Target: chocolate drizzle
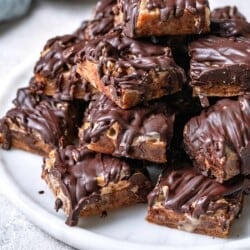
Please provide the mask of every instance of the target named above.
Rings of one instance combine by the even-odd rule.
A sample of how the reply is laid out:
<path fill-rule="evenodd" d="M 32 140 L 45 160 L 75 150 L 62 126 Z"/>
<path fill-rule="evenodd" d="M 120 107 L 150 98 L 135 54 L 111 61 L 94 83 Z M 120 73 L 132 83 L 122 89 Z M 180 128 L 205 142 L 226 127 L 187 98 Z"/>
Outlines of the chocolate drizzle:
<path fill-rule="evenodd" d="M 123 15 L 124 31 L 125 34 L 130 37 L 135 37 L 136 35 L 136 26 L 137 20 L 139 13 L 138 13 L 140 1 L 132 0 L 121 0 L 120 3 L 120 11 L 121 11 Z"/>
<path fill-rule="evenodd" d="M 239 12 L 238 8 L 235 6 L 225 6 L 223 7 L 217 8 L 212 11 L 211 14 L 211 19 L 214 20 L 221 20 L 236 19 L 244 21 L 246 21 L 246 19 L 243 14 Z"/>
<path fill-rule="evenodd" d="M 152 136 L 153 134 L 161 141 L 166 142 L 167 146 L 169 146 L 173 135 L 173 125 L 175 116 L 164 102 L 150 103 L 128 110 L 123 110 L 117 106 L 104 95 L 100 94 L 95 96 L 86 113 L 86 118 L 85 122 L 90 123 L 90 125 L 84 132 L 83 140 L 87 143 L 98 141 L 103 133 L 107 132 L 115 123 L 119 123 L 119 131 L 117 135 L 116 146 L 116 151 L 112 154 L 122 156 L 131 157 L 130 152 L 134 140 L 140 136 Z"/>
<path fill-rule="evenodd" d="M 237 7 L 233 6 L 224 6 L 226 7 L 218 8 L 212 11 L 211 16 L 211 33 L 214 34 L 224 37 L 237 36 L 246 34 L 250 33 L 250 25 L 247 21 L 245 17 L 238 11 Z"/>
<path fill-rule="evenodd" d="M 10 150 L 12 146 L 11 139 L 11 134 L 10 129 L 8 125 L 8 124 L 5 119 L 1 119 L 0 122 L 0 131 L 2 135 L 1 141 L 1 145 L 3 149 L 8 150 Z"/>
<path fill-rule="evenodd" d="M 114 0 L 108 0 L 106 1 L 99 1 L 96 8 L 94 19 L 90 21 L 84 21 L 80 27 L 71 35 L 58 36 L 49 40 L 45 46 L 40 58 L 35 67 L 34 71 L 36 75 L 36 83 L 44 83 L 37 86 L 32 83 L 32 88 L 37 91 L 46 93 L 46 84 L 50 85 L 50 81 L 55 81 L 56 85 L 56 90 L 54 96 L 57 100 L 70 101 L 76 98 L 81 98 L 83 94 L 83 99 L 89 101 L 91 95 L 95 92 L 93 87 L 84 79 L 80 77 L 76 71 L 76 67 L 74 61 L 75 54 L 79 51 L 80 48 L 84 47 L 87 41 L 106 34 L 114 28 L 114 15 L 113 8 L 116 3 Z"/>
<path fill-rule="evenodd" d="M 34 131 L 40 135 L 44 142 L 50 145 L 54 146 L 58 146 L 60 141 L 64 138 L 66 143 L 72 137 L 75 135 L 76 128 L 75 127 L 75 119 L 76 114 L 72 113 L 69 118 L 69 113 L 70 109 L 68 104 L 61 102 L 57 102 L 47 97 L 42 97 L 36 94 L 32 94 L 28 88 L 24 88 L 18 90 L 16 99 L 12 102 L 15 104 L 15 108 L 8 111 L 5 117 L 2 121 L 4 125 L 9 127 L 13 123 L 18 126 L 22 129 L 24 129 L 28 140 L 30 135 L 33 134 Z M 4 134 L 4 138 L 8 138 L 11 142 L 11 133 L 10 128 L 2 131 L 5 135 Z"/>
<path fill-rule="evenodd" d="M 211 24 L 211 33 L 214 34 L 218 35 L 222 37 L 240 36 L 245 34 L 249 34 L 250 32 L 250 25 L 248 22 L 235 19 L 237 20 L 221 20 L 213 21 Z"/>
<path fill-rule="evenodd" d="M 210 107 L 207 111 L 203 111 L 200 116 L 194 117 L 187 123 L 184 134 L 184 141 L 187 151 L 195 161 L 197 167 L 202 168 L 206 162 L 216 169 L 224 168 L 233 169 L 238 169 L 242 174 L 249 175 L 250 173 L 250 149 L 249 145 L 250 139 L 250 98 L 246 96 L 244 97 L 239 97 L 238 101 L 226 99 L 219 101 L 215 105 Z"/>
<path fill-rule="evenodd" d="M 55 209 L 57 213 L 63 206 L 63 203 L 61 199 L 57 198 L 55 202 Z"/>
<path fill-rule="evenodd" d="M 101 189 L 106 186 L 111 182 L 116 183 L 122 180 L 126 180 L 130 177 L 131 173 L 129 166 L 125 161 L 108 156 L 91 152 L 84 148 L 77 148 L 69 145 L 67 148 L 55 151 L 55 165 L 52 172 L 60 183 L 63 193 L 70 200 L 71 210 L 66 223 L 72 226 L 77 224 L 80 211 L 86 206 L 101 199 L 100 194 Z"/>
<path fill-rule="evenodd" d="M 208 7 L 208 1 L 206 0 L 183 0 L 179 1 L 175 0 L 170 0 L 166 1 L 162 0 L 148 0 L 147 3 L 147 7 L 149 10 L 160 9 L 160 11 L 161 21 L 165 21 L 165 22 L 172 18 L 177 17 L 181 17 L 184 13 L 185 9 L 193 14 L 199 14 L 203 19 L 205 18 L 205 8 Z M 204 24 L 204 20 L 199 21 Z M 201 31 L 197 32 L 200 33 Z"/>
<path fill-rule="evenodd" d="M 190 73 L 192 81 L 190 84 L 193 86 L 200 86 L 212 84 L 232 84 L 238 84 L 240 87 L 243 93 L 250 92 L 250 49 L 249 51 L 250 41 L 249 36 L 245 36 L 225 38 L 210 35 L 192 42 L 189 46 L 189 53 L 191 57 L 191 69 Z"/>
<path fill-rule="evenodd" d="M 90 21 L 84 21 L 80 27 L 79 27 L 75 33 L 80 39 L 85 40 L 89 40 L 97 38 L 98 36 L 102 36 L 114 29 L 115 17 L 114 9 L 117 2 L 116 0 L 102 0 L 97 3 L 95 11 L 94 19 Z"/>
<path fill-rule="evenodd" d="M 202 215 L 208 214 L 211 215 L 215 214 L 218 210 L 223 209 L 230 213 L 234 213 L 234 204 L 240 201 L 240 196 L 248 186 L 249 182 L 245 180 L 241 175 L 228 182 L 223 184 L 218 183 L 213 179 L 211 179 L 200 174 L 193 168 L 185 167 L 184 168 L 170 171 L 166 171 L 160 179 L 154 190 L 148 195 L 149 206 L 153 206 L 158 200 L 162 193 L 163 187 L 167 187 L 167 192 L 160 200 L 162 206 L 180 213 L 186 213 L 197 219 Z"/>
<path fill-rule="evenodd" d="M 147 92 L 147 85 L 150 85 L 153 81 L 151 74 L 153 69 L 156 72 L 168 72 L 166 78 L 166 82 L 175 82 L 182 83 L 185 79 L 184 70 L 177 66 L 172 57 L 170 48 L 149 43 L 138 40 L 131 39 L 117 32 L 114 33 L 108 34 L 100 38 L 91 41 L 77 54 L 77 61 L 89 60 L 98 64 L 99 76 L 102 81 L 106 86 L 111 85 L 114 89 L 114 95 L 120 96 L 123 89 L 124 90 L 132 90 L 142 94 Z M 113 70 L 108 70 L 108 64 L 112 64 Z"/>
<path fill-rule="evenodd" d="M 154 11 L 155 9 L 159 9 L 160 13 L 160 19 L 159 21 L 163 22 L 167 22 L 173 18 L 177 18 L 183 16 L 185 10 L 186 11 L 190 12 L 199 16 L 199 22 L 196 33 L 202 33 L 205 21 L 205 10 L 209 5 L 207 0 L 183 0 L 179 1 L 175 0 L 170 0 L 166 1 L 160 0 L 147 0 L 146 8 L 150 11 Z M 125 33 L 130 37 L 135 37 L 136 35 L 137 20 L 139 15 L 140 9 L 141 1 L 133 0 L 121 0 L 120 7 L 123 14 L 123 21 L 125 24 Z"/>
<path fill-rule="evenodd" d="M 117 0 L 100 0 L 96 5 L 94 17 L 96 19 L 101 19 L 108 16 L 114 15 L 114 11 L 113 10 L 116 4 L 117 4 Z"/>
<path fill-rule="evenodd" d="M 76 67 L 74 65 L 74 56 L 85 43 L 85 41 L 80 40 L 77 36 L 73 35 L 65 35 L 50 39 L 45 46 L 41 57 L 35 66 L 34 71 L 36 75 L 36 81 L 31 83 L 31 88 L 39 90 L 43 92 L 44 84 L 49 84 L 49 81 L 55 81 L 56 85 L 56 89 L 54 97 L 59 100 L 73 100 L 76 89 L 86 94 L 86 96 L 92 92 L 87 81 L 81 78 L 76 71 Z M 37 82 L 43 83 L 37 86 L 36 87 Z M 44 83 L 44 81 L 48 81 Z"/>
<path fill-rule="evenodd" d="M 90 21 L 84 21 L 81 25 L 76 31 L 75 33 L 78 37 L 82 39 L 89 40 L 94 39 L 100 36 L 102 36 L 106 34 L 111 31 L 114 27 L 114 17 L 112 16 L 107 16 L 100 19 L 94 19 Z"/>
<path fill-rule="evenodd" d="M 36 64 L 34 70 L 35 73 L 47 78 L 53 79 L 54 78 L 60 73 L 65 70 L 69 70 L 69 65 L 73 65 L 73 60 L 76 48 L 75 45 L 79 42 L 80 42 L 79 38 L 73 35 L 63 35 L 65 36 L 56 37 L 49 40 L 48 41 L 45 46 L 42 55 L 40 59 Z"/>

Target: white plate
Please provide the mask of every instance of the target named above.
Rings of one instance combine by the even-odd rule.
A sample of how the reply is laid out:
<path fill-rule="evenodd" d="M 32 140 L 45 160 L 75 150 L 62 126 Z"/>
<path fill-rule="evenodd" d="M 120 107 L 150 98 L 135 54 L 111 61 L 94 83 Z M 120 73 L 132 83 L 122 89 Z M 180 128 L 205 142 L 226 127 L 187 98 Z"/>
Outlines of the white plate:
<path fill-rule="evenodd" d="M 250 219 L 249 215 L 250 205 L 250 199 L 247 197 L 241 218 L 234 223 L 230 239 L 225 240 L 178 231 L 151 224 L 145 221 L 146 209 L 146 205 L 139 205 L 118 211 L 112 212 L 105 218 L 93 217 L 81 221 L 81 227 L 69 227 L 64 224 L 65 218 L 62 213 L 56 213 L 53 208 L 54 199 L 44 182 L 40 178 L 42 162 L 42 158 L 20 151 L 14 150 L 9 152 L 3 151 L 0 152 L 0 174 L 1 178 L 0 185 L 0 190 L 18 207 L 25 213 L 27 217 L 42 229 L 54 237 L 74 247 L 81 249 L 145 249 L 166 249 L 193 249 L 250 249 Z M 11 106 L 11 101 L 15 96 L 17 88 L 27 86 L 32 70 L 34 64 L 34 60 L 30 59 L 11 71 L 15 73 L 6 78 L 3 82 L 6 88 L 1 87 L 0 99 L 1 117 Z M 41 190 L 46 191 L 42 196 L 37 193 Z M 229 0 L 225 2 L 230 4 Z"/>

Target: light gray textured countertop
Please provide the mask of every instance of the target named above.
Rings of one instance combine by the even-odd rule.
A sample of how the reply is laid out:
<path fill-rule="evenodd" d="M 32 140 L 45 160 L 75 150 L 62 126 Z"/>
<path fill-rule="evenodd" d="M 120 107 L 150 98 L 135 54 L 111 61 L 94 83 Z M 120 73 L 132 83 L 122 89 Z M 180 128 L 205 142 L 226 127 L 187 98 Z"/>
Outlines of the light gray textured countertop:
<path fill-rule="evenodd" d="M 70 1 L 64 0 L 41 0 L 36 2 L 28 16 L 17 21 L 0 25 L 0 72 L 1 78 L 0 89 L 5 84 L 3 80 L 7 73 L 11 73 L 15 66 L 23 62 L 29 57 L 39 57 L 39 53 L 47 40 L 48 39 L 57 35 L 61 35 L 72 32 L 80 25 L 81 21 L 88 18 L 88 16 L 83 16 L 82 11 L 83 7 L 93 5 L 97 1 L 75 0 Z M 32 224 L 14 205 L 9 202 L 7 198 L 0 194 L 0 249 L 9 250 L 17 250 L 22 249 L 27 250 L 32 249 L 36 250 L 45 249 L 49 250 L 66 249 L 73 249 L 52 238 Z M 249 1 L 245 0 L 240 2 L 242 12 L 249 15 Z M 234 1 L 220 0 L 221 5 L 231 4 L 234 2 L 239 5 L 239 1 Z M 211 4 L 219 0 L 210 0 Z"/>

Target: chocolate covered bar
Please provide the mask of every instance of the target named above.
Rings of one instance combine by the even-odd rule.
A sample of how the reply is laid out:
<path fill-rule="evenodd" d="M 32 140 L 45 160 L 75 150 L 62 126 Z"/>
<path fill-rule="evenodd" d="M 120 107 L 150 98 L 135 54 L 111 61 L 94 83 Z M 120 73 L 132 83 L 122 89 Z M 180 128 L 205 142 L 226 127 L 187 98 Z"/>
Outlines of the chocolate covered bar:
<path fill-rule="evenodd" d="M 34 69 L 35 77 L 35 82 L 31 81 L 31 87 L 38 92 L 64 100 L 83 99 L 88 100 L 92 94 L 96 92 L 96 91 L 85 79 L 80 77 L 76 70 L 76 66 L 74 60 L 75 55 L 85 44 L 89 40 L 104 35 L 112 30 L 114 26 L 114 18 L 113 7 L 117 2 L 113 0 L 109 0 L 105 1 L 98 1 L 95 12 L 94 19 L 88 21 L 84 21 L 80 27 L 72 34 L 68 35 L 60 36 L 48 40 Z"/>
<path fill-rule="evenodd" d="M 162 175 L 153 191 L 148 196 L 148 213 L 146 218 L 149 222 L 189 232 L 198 233 L 217 237 L 226 238 L 229 234 L 232 222 L 238 217 L 241 211 L 243 203 L 243 194 L 248 185 L 244 177 L 238 176 L 229 182 L 221 184 L 210 178 L 204 176 L 199 173 L 188 163 L 184 163 L 178 165 L 179 169 L 166 170 Z"/>
<path fill-rule="evenodd" d="M 153 0 L 118 0 L 119 18 L 119 22 L 123 24 L 125 34 L 130 37 L 137 37 L 171 35 L 201 34 L 209 31 L 210 21 L 210 14 L 209 5 L 207 0 L 169 0 L 165 1 Z"/>
<path fill-rule="evenodd" d="M 87 100 L 92 93 L 95 92 L 92 86 L 84 79 L 82 79 L 76 71 L 76 67 L 74 63 L 74 57 L 77 52 L 80 45 L 84 45 L 85 41 L 80 40 L 77 36 L 73 35 L 65 35 L 63 36 L 58 36 L 49 40 L 46 44 L 44 48 L 40 58 L 37 62 L 34 69 L 35 76 L 35 80 L 30 83 L 31 88 L 38 93 L 50 96 L 62 100 L 67 101 L 75 99 L 83 99 Z"/>
<path fill-rule="evenodd" d="M 134 204 L 146 202 L 147 195 L 151 190 L 151 183 L 148 179 L 138 168 L 139 164 L 129 163 L 124 160 L 101 154 L 91 152 L 85 148 L 70 146 L 66 147 L 68 148 L 52 151 L 47 159 L 45 159 L 42 176 L 53 192 L 56 197 L 55 207 L 58 211 L 61 207 L 68 217 L 66 223 L 72 226 L 77 224 L 80 217 L 101 214 L 107 211 Z"/>
<path fill-rule="evenodd" d="M 144 101 L 157 98 L 180 91 L 185 78 L 184 70 L 177 66 L 172 57 L 170 48 L 158 45 L 154 45 L 150 43 L 131 39 L 118 32 L 113 32 L 97 39 L 89 41 L 77 55 L 77 71 L 83 78 L 88 80 L 93 86 L 106 95 L 119 106 L 124 109 L 130 108 Z"/>
<path fill-rule="evenodd" d="M 200 38 L 194 41 L 189 44 L 189 53 L 191 57 L 190 75 L 191 79 L 190 85 L 193 87 L 193 95 L 204 97 L 208 96 L 216 96 L 221 97 L 236 96 L 249 93 L 250 89 L 249 78 L 250 80 L 250 52 L 249 48 L 250 44 L 250 34 L 247 35 L 227 38 L 215 36 L 212 35 Z"/>
<path fill-rule="evenodd" d="M 85 114 L 84 124 L 79 131 L 80 142 L 87 145 L 87 147 L 91 150 L 121 157 L 127 157 L 155 162 L 163 163 L 167 161 L 167 155 L 166 151 L 170 144 L 173 133 L 173 126 L 175 115 L 167 105 L 165 102 L 158 102 L 150 103 L 132 108 L 128 110 L 123 110 L 106 97 L 105 95 L 100 94 L 93 97 L 93 100 L 90 104 Z"/>
<path fill-rule="evenodd" d="M 250 33 L 250 24 L 248 23 L 246 18 L 241 14 L 236 6 L 226 6 L 224 7 L 218 8 L 212 11 L 211 14 L 211 33 L 217 35 L 226 37 L 242 35 L 249 33 Z"/>
<path fill-rule="evenodd" d="M 250 175 L 250 96 L 239 97 L 238 101 L 225 99 L 219 101 L 208 109 L 203 111 L 200 115 L 193 118 L 186 124 L 184 131 L 184 142 L 186 151 L 194 161 L 195 166 L 204 174 L 210 176 L 215 176 L 217 181 L 222 182 L 231 178 L 239 174 Z"/>
<path fill-rule="evenodd" d="M 46 156 L 50 151 L 56 147 L 73 143 L 76 137 L 79 120 L 82 117 L 83 109 L 82 105 L 78 103 L 69 103 L 60 101 L 56 101 L 50 98 L 38 95 L 33 93 L 27 88 L 23 88 L 18 90 L 16 99 L 14 101 L 15 107 L 9 110 L 0 122 L 0 143 L 4 149 L 16 148 L 44 156 Z"/>

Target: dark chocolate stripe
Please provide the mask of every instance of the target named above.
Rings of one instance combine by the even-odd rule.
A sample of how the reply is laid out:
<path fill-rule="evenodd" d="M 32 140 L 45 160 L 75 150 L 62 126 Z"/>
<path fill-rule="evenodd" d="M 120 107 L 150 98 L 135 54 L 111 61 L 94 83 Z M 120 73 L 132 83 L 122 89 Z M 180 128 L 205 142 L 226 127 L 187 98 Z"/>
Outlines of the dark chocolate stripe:
<path fill-rule="evenodd" d="M 184 9 L 194 14 L 200 15 L 199 24 L 197 28 L 197 33 L 201 33 L 204 26 L 205 20 L 205 10 L 209 5 L 207 0 L 170 0 L 166 1 L 160 0 L 147 0 L 147 5 L 148 10 L 160 9 L 160 21 L 166 22 L 172 18 L 181 17 L 184 13 Z M 128 36 L 133 37 L 136 35 L 136 29 L 137 20 L 139 13 L 140 9 L 141 1 L 131 0 L 120 0 L 121 10 L 123 14 L 123 20 L 125 24 L 125 32 Z"/>
<path fill-rule="evenodd" d="M 145 42 L 141 40 L 134 40 L 129 38 L 118 32 L 113 32 L 115 33 L 108 34 L 100 38 L 90 41 L 77 55 L 77 61 L 89 60 L 98 64 L 99 76 L 106 85 L 114 85 L 117 89 L 119 95 L 119 89 L 128 89 L 137 91 L 140 93 L 144 93 L 148 90 L 145 89 L 147 84 L 149 84 L 153 81 L 149 76 L 150 71 L 153 69 L 157 72 L 169 72 L 168 79 L 165 81 L 182 82 L 185 80 L 185 75 L 183 70 L 177 66 L 172 57 L 170 48 Z M 114 70 L 115 74 L 104 72 L 108 62 L 114 63 Z M 130 73 L 127 71 L 131 71 L 131 67 L 133 69 Z"/>
<path fill-rule="evenodd" d="M 224 7 L 218 8 L 212 11 L 211 16 L 211 33 L 214 34 L 224 37 L 236 36 L 243 35 L 249 33 L 250 33 L 250 25 L 247 21 L 245 17 L 238 11 L 237 7 L 233 6 L 226 6 Z"/>
<path fill-rule="evenodd" d="M 72 129 L 77 125 L 73 123 L 77 121 L 72 109 L 71 117 L 69 117 L 69 104 L 62 102 L 57 102 L 50 98 L 46 97 L 42 97 L 36 94 L 32 94 L 28 88 L 23 88 L 18 90 L 16 99 L 14 100 L 15 108 L 8 111 L 4 119 L 10 119 L 11 121 L 25 129 L 25 133 L 27 133 L 27 138 L 34 132 L 39 133 L 44 142 L 55 146 L 59 146 L 59 142 L 62 138 L 67 137 L 73 136 Z"/>
<path fill-rule="evenodd" d="M 198 156 L 203 157 L 212 164 L 216 164 L 220 163 L 223 167 L 226 163 L 228 168 L 239 168 L 241 169 L 241 173 L 250 174 L 250 149 L 249 145 L 250 141 L 250 98 L 246 96 L 244 97 L 239 97 L 238 101 L 226 99 L 220 101 L 215 105 L 210 107 L 207 111 L 203 111 L 200 116 L 194 117 L 187 123 L 184 135 L 184 142 L 188 151 L 192 157 L 196 158 Z M 227 148 L 233 151 L 238 157 L 238 161 L 228 158 Z"/>
<path fill-rule="evenodd" d="M 111 182 L 117 183 L 118 181 L 128 179 L 130 176 L 130 169 L 128 164 L 122 160 L 108 156 L 91 152 L 84 148 L 77 148 L 73 146 L 68 146 L 67 148 L 56 151 L 56 156 L 55 166 L 53 169 L 53 174 L 59 182 L 64 193 L 69 199 L 71 203 L 71 212 L 67 220 L 67 224 L 74 225 L 77 223 L 80 211 L 87 205 L 97 201 L 100 199 L 100 190 Z M 103 178 L 102 185 L 99 184 L 97 178 Z"/>
<path fill-rule="evenodd" d="M 86 39 L 88 40 L 96 38 L 99 36 L 102 36 L 114 29 L 115 23 L 115 13 L 114 13 L 117 1 L 118 0 L 102 0 L 97 3 L 95 10 L 94 18 L 92 20 L 88 21 L 84 21 L 80 27 L 79 27 L 75 33 L 79 38 L 84 40 Z"/>
<path fill-rule="evenodd" d="M 243 93 L 250 90 L 250 49 L 249 51 L 250 43 L 250 36 L 245 36 L 225 38 L 210 35 L 192 42 L 189 46 L 189 53 L 191 57 L 191 69 L 190 73 L 192 79 L 191 86 L 209 85 L 209 82 L 220 84 L 238 84 L 242 89 Z"/>
<path fill-rule="evenodd" d="M 239 195 L 249 187 L 249 181 L 247 181 L 241 176 L 239 176 L 227 183 L 221 184 L 212 179 L 211 179 L 200 174 L 193 168 L 184 168 L 183 169 L 168 171 L 161 178 L 155 189 L 151 193 L 148 197 L 149 205 L 153 206 L 157 200 L 163 187 L 168 187 L 167 194 L 162 200 L 161 204 L 165 207 L 181 213 L 188 213 L 193 217 L 198 218 L 202 215 L 208 213 L 212 214 L 220 209 L 231 205 L 224 203 L 216 203 L 217 200 L 224 199 L 233 201 Z"/>
<path fill-rule="evenodd" d="M 63 35 L 65 36 L 61 36 L 50 39 L 46 44 L 44 48 L 44 51 L 41 57 L 35 66 L 34 71 L 37 74 L 39 74 L 44 77 L 53 79 L 54 78 L 61 72 L 65 70 L 69 69 L 69 65 L 72 65 L 75 52 L 77 51 L 77 47 L 76 45 L 79 41 L 79 39 L 74 35 Z"/>
<path fill-rule="evenodd" d="M 141 106 L 128 110 L 123 110 L 116 105 L 104 95 L 99 94 L 95 96 L 86 113 L 86 119 L 85 121 L 90 123 L 90 125 L 84 132 L 84 139 L 88 144 L 90 141 L 94 142 L 98 140 L 104 131 L 107 131 L 110 127 L 117 122 L 120 128 L 119 135 L 117 139 L 117 145 L 116 145 L 118 153 L 127 156 L 134 140 L 137 136 L 146 135 L 152 133 L 157 133 L 161 141 L 166 141 L 169 147 L 173 132 L 174 115 L 164 102 L 149 103 L 148 105 Z"/>

